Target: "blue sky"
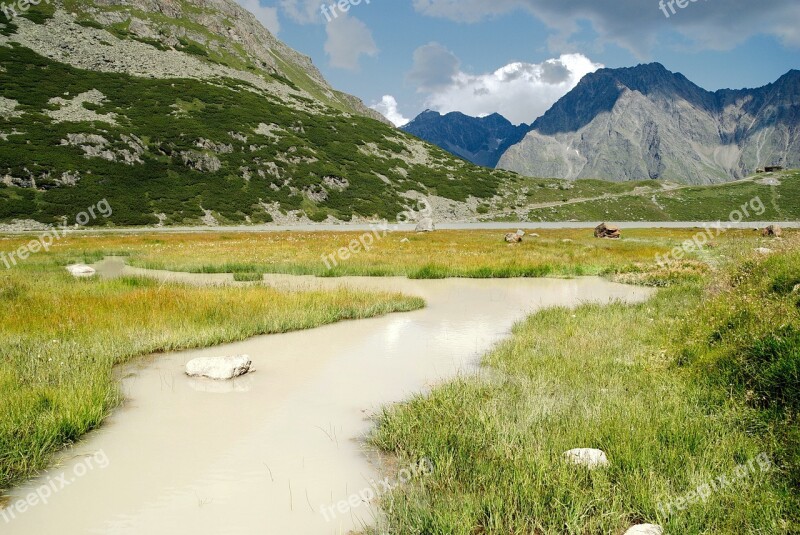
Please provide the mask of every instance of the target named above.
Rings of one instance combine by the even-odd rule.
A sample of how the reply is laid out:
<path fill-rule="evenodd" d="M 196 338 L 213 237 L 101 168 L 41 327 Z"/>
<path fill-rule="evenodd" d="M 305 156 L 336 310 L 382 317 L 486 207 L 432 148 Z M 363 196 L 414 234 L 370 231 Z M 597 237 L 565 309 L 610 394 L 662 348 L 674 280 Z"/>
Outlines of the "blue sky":
<path fill-rule="evenodd" d="M 785 0 L 670 0 L 582 0 L 368 0 L 343 0 L 348 12 L 329 8 L 324 16 L 321 5 L 331 6 L 334 0 L 238 0 L 289 46 L 311 57 L 334 87 L 362 98 L 369 105 L 374 105 L 397 123 L 410 119 L 428 107 L 443 112 L 458 110 L 476 116 L 500 111 L 515 123 L 533 121 L 587 73 L 601 67 L 625 67 L 656 60 L 707 89 L 754 87 L 770 83 L 789 70 L 800 67 L 800 1 Z"/>

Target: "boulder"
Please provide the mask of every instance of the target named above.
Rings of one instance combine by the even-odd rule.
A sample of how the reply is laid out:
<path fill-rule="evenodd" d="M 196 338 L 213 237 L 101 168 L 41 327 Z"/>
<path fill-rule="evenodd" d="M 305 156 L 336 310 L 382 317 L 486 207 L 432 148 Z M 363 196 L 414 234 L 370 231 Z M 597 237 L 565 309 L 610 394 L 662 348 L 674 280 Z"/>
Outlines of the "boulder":
<path fill-rule="evenodd" d="M 84 264 L 74 264 L 66 267 L 67 271 L 72 275 L 77 278 L 85 278 L 94 276 L 96 274 L 96 270 L 93 268 Z"/>
<path fill-rule="evenodd" d="M 525 231 L 519 230 L 515 233 L 510 233 L 506 234 L 505 238 L 505 242 L 513 244 L 517 243 L 521 243 L 525 235 Z"/>
<path fill-rule="evenodd" d="M 632 527 L 626 531 L 624 535 L 663 535 L 664 532 L 662 527 L 657 525 L 651 524 L 640 524 Z"/>
<path fill-rule="evenodd" d="M 418 223 L 416 227 L 416 232 L 432 232 L 436 229 L 432 218 L 427 217 L 421 219 Z"/>
<path fill-rule="evenodd" d="M 762 247 L 760 248 L 755 249 L 755 252 L 765 256 L 771 254 L 773 251 L 771 249 Z"/>
<path fill-rule="evenodd" d="M 764 237 L 774 237 L 778 238 L 782 237 L 783 232 L 781 227 L 778 225 L 770 225 L 761 232 Z"/>
<path fill-rule="evenodd" d="M 564 457 L 571 463 L 575 465 L 583 466 L 590 469 L 598 468 L 607 466 L 609 463 L 607 456 L 601 449 L 578 448 L 565 452 Z"/>
<path fill-rule="evenodd" d="M 245 355 L 238 356 L 210 357 L 193 359 L 186 364 L 186 374 L 192 377 L 203 377 L 216 380 L 229 380 L 246 374 L 251 371 L 252 362 L 249 356 Z"/>
<path fill-rule="evenodd" d="M 594 231 L 594 235 L 596 238 L 611 239 L 617 239 L 621 238 L 621 232 L 618 227 L 610 226 L 605 223 L 601 223 Z"/>

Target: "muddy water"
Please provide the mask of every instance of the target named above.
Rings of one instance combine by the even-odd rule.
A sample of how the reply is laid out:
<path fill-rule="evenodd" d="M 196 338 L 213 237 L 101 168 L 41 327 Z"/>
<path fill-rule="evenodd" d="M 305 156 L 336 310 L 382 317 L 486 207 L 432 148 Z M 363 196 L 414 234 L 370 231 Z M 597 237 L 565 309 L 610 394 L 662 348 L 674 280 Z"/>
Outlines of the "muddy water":
<path fill-rule="evenodd" d="M 622 286 L 594 278 L 571 280 L 469 280 L 411 281 L 404 279 L 313 279 L 277 276 L 266 279 L 280 288 L 350 286 L 360 288 L 396 290 L 425 298 L 429 306 L 419 311 L 333 325 L 303 332 L 259 337 L 222 347 L 153 356 L 130 370 L 122 385 L 128 400 L 103 427 L 65 455 L 62 465 L 13 493 L 15 501 L 47 483 L 58 491 L 7 523 L 0 516 L 0 533 L 12 535 L 79 534 L 136 535 L 205 535 L 338 534 L 374 523 L 375 511 L 364 504 L 342 513 L 329 507 L 369 487 L 383 467 L 361 441 L 373 426 L 370 416 L 386 404 L 402 400 L 458 373 L 475 372 L 479 357 L 508 334 L 514 322 L 543 307 L 615 300 L 638 301 L 650 296 L 649 290 Z M 194 357 L 250 354 L 258 372 L 226 384 L 187 378 L 183 373 L 185 363 Z M 149 276 L 202 283 L 230 281 L 230 276 L 195 276 L 149 272 Z M 104 274 L 143 273 L 120 265 L 118 260 L 98 267 Z"/>

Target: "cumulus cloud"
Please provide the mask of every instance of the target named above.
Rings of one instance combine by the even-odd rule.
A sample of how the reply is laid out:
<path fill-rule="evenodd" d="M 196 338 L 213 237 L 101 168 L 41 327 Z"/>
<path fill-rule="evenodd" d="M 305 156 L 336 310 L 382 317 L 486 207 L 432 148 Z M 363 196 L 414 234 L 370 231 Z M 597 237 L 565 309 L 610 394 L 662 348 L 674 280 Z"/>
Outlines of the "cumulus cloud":
<path fill-rule="evenodd" d="M 422 91 L 434 91 L 451 85 L 459 70 L 460 62 L 455 55 L 439 43 L 433 42 L 416 49 L 413 56 L 413 67 L 406 77 Z"/>
<path fill-rule="evenodd" d="M 296 22 L 303 24 L 307 24 L 324 21 L 324 18 L 321 12 L 321 5 L 327 2 L 319 0 L 280 0 L 279 4 L 285 13 Z"/>
<path fill-rule="evenodd" d="M 280 26 L 278 18 L 277 8 L 260 6 L 260 0 L 237 0 L 237 3 L 255 15 L 258 20 L 274 35 L 278 34 L 280 30 Z"/>
<path fill-rule="evenodd" d="M 383 95 L 381 102 L 380 102 L 370 107 L 380 113 L 396 126 L 399 127 L 403 126 L 411 121 L 399 112 L 397 100 L 391 95 Z"/>
<path fill-rule="evenodd" d="M 530 123 L 540 116 L 560 98 L 574 88 L 583 76 L 604 66 L 580 54 L 568 54 L 536 64 L 518 62 L 509 64 L 491 73 L 470 74 L 460 70 L 458 58 L 439 44 L 433 43 L 418 48 L 414 55 L 414 65 L 408 78 L 417 84 L 417 91 L 426 95 L 426 104 L 428 108 L 444 113 L 459 111 L 471 116 L 482 116 L 499 113 L 515 123 Z"/>
<path fill-rule="evenodd" d="M 324 47 L 325 51 L 329 58 L 331 66 L 338 68 L 355 71 L 359 69 L 359 61 L 362 56 L 376 56 L 379 51 L 370 30 L 363 22 L 356 18 L 348 16 L 341 15 L 327 24 L 326 28 L 327 34 L 327 40 Z"/>
<path fill-rule="evenodd" d="M 676 8 L 674 15 L 667 7 L 667 18 L 656 0 L 572 0 L 568 2 L 561 0 L 413 0 L 414 9 L 423 14 L 467 23 L 471 23 L 518 10 L 527 10 L 556 32 L 550 41 L 553 48 L 567 48 L 569 37 L 578 32 L 582 21 L 589 21 L 599 36 L 600 41 L 617 43 L 640 56 L 646 56 L 658 43 L 659 33 L 674 31 L 681 34 L 698 48 L 721 50 L 731 49 L 757 34 L 775 35 L 787 46 L 800 46 L 800 26 L 791 21 L 800 20 L 800 4 L 795 0 L 715 0 L 688 3 L 685 9 Z"/>

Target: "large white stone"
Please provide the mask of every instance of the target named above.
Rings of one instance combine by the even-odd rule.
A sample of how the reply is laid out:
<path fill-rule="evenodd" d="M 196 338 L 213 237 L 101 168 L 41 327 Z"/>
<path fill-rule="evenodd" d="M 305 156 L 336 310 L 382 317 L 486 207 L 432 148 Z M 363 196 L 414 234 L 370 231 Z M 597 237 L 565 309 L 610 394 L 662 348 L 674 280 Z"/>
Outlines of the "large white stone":
<path fill-rule="evenodd" d="M 565 452 L 564 457 L 572 464 L 584 466 L 591 469 L 607 466 L 609 463 L 607 456 L 601 449 L 578 448 Z"/>
<path fill-rule="evenodd" d="M 663 535 L 663 529 L 661 526 L 650 524 L 642 524 L 635 526 L 631 527 L 624 535 Z"/>
<path fill-rule="evenodd" d="M 427 217 L 422 219 L 418 223 L 416 227 L 416 232 L 432 232 L 436 229 L 432 218 Z"/>
<path fill-rule="evenodd" d="M 245 355 L 238 356 L 195 358 L 186 364 L 186 374 L 192 377 L 204 377 L 216 380 L 227 380 L 235 378 L 245 374 L 251 371 L 252 362 L 249 356 Z"/>
<path fill-rule="evenodd" d="M 96 270 L 89 266 L 82 264 L 76 264 L 65 267 L 68 272 L 75 277 L 91 277 L 96 274 Z"/>

